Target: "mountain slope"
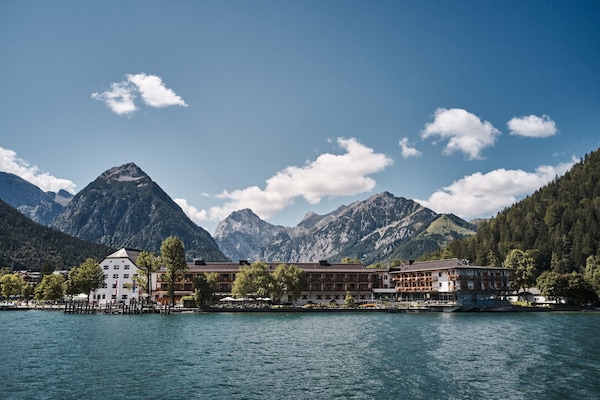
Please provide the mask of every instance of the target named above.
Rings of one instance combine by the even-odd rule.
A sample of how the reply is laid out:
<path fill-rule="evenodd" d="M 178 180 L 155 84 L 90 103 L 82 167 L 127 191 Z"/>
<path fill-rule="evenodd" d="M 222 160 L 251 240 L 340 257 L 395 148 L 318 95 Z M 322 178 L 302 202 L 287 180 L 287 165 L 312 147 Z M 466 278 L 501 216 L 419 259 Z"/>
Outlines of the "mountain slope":
<path fill-rule="evenodd" d="M 4 172 L 0 172 L 0 198 L 11 206 L 17 209 L 26 216 L 36 222 L 46 225 L 50 224 L 64 209 L 64 207 L 70 200 L 72 196 L 63 190 L 58 193 L 44 192 L 38 187 L 14 174 Z"/>
<path fill-rule="evenodd" d="M 62 214 L 51 225 L 64 232 L 86 240 L 117 248 L 130 247 L 142 249 L 159 253 L 162 241 L 172 235 L 180 238 L 184 242 L 187 259 L 199 257 L 209 261 L 224 261 L 228 259 L 219 250 L 213 238 L 203 229 L 192 222 L 172 199 L 135 164 L 131 163 L 109 169 L 75 196 Z"/>
<path fill-rule="evenodd" d="M 444 247 L 454 240 L 470 237 L 476 234 L 476 226 L 452 214 L 441 214 L 424 230 L 410 240 L 399 245 L 394 251 L 391 258 L 394 259 L 405 259 L 409 258 L 414 259 L 425 253 L 429 253 L 437 251 Z M 410 254 L 414 256 L 406 257 L 405 254 Z"/>
<path fill-rule="evenodd" d="M 586 258 L 591 255 L 600 255 L 600 150 L 596 150 L 574 166 L 565 175 L 556 179 L 530 196 L 498 214 L 497 216 L 481 224 L 475 237 L 449 244 L 448 250 L 457 257 L 470 259 L 479 265 L 493 264 L 505 259 L 511 249 L 532 250 L 539 270 L 553 269 L 558 272 L 568 272 L 585 266 Z"/>
<path fill-rule="evenodd" d="M 29 268 L 37 270 L 44 266 L 53 269 L 66 269 L 81 264 L 85 259 L 90 257 L 99 261 L 115 250 L 109 247 L 84 241 L 34 222 L 22 214 L 16 209 L 0 199 L 0 267 L 12 267 L 16 269 L 24 269 Z"/>
<path fill-rule="evenodd" d="M 215 233 L 215 239 L 223 251 L 232 258 L 296 262 L 307 262 L 323 259 L 338 261 L 344 258 L 358 258 L 365 264 L 390 261 L 394 258 L 415 258 L 424 251 L 438 248 L 454 238 L 473 233 L 469 229 L 469 224 L 453 216 L 444 217 L 453 223 L 439 224 L 446 227 L 446 233 L 441 230 L 427 234 L 423 233 L 440 216 L 431 210 L 423 207 L 414 201 L 395 197 L 389 193 L 385 192 L 347 206 L 342 206 L 330 213 L 322 216 L 310 212 L 295 228 L 276 227 L 263 221 L 248 210 L 242 214 L 233 214 L 219 224 Z M 458 231 L 453 233 L 451 225 Z"/>
<path fill-rule="evenodd" d="M 266 245 L 275 236 L 286 231 L 286 227 L 276 226 L 268 223 L 262 220 L 249 209 L 242 210 L 233 212 L 226 220 L 222 221 L 217 225 L 214 236 L 221 239 L 217 242 L 220 250 L 232 260 L 236 260 L 251 259 L 255 260 L 259 258 L 259 249 Z"/>

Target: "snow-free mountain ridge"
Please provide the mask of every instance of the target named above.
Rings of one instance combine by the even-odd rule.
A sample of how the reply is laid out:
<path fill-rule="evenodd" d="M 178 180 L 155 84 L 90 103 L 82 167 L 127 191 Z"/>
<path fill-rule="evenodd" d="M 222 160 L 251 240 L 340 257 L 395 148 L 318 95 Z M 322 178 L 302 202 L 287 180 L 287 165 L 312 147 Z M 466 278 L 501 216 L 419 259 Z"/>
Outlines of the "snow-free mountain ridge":
<path fill-rule="evenodd" d="M 130 247 L 154 252 L 159 255 L 161 242 L 169 236 L 178 236 L 185 245 L 187 259 L 202 258 L 208 261 L 226 261 L 227 257 L 220 252 L 214 240 L 208 232 L 192 222 L 177 204 L 145 173 L 134 162 L 107 170 L 74 197 L 63 213 L 52 222 L 51 226 L 64 232 L 83 239 L 113 247 Z"/>
<path fill-rule="evenodd" d="M 362 263 L 388 262 L 395 258 L 408 259 L 416 258 L 426 251 L 434 251 L 454 239 L 474 234 L 474 227 L 465 221 L 453 215 L 441 215 L 411 200 L 396 197 L 386 191 L 372 196 L 365 200 L 342 206 L 326 215 L 308 213 L 297 226 L 292 228 L 272 225 L 262 220 L 250 210 L 237 211 L 218 224 L 214 236 L 221 250 L 231 259 L 240 259 L 297 262 L 309 262 L 322 259 L 338 261 L 344 258 L 359 259 Z"/>
<path fill-rule="evenodd" d="M 213 237 L 191 221 L 174 201 L 133 162 L 106 171 L 72 198 L 64 193 L 47 193 L 15 176 L 5 176 L 5 181 L 18 183 L 18 189 L 0 192 L 0 197 L 12 197 L 6 201 L 31 218 L 39 218 L 31 210 L 40 210 L 52 203 L 59 211 L 40 222 L 76 237 L 115 248 L 130 247 L 159 253 L 162 241 L 169 236 L 177 236 L 185 243 L 187 259 L 202 258 L 208 261 L 243 260 L 261 260 L 291 262 L 312 262 L 323 259 L 338 261 L 344 258 L 358 259 L 364 263 L 388 262 L 394 259 L 413 259 L 424 253 L 437 250 L 452 240 L 474 234 L 475 227 L 453 215 L 441 215 L 413 201 L 384 192 L 372 196 L 365 200 L 342 206 L 323 216 L 310 211 L 296 227 L 276 226 L 262 220 L 249 209 L 236 211 L 218 224 Z"/>

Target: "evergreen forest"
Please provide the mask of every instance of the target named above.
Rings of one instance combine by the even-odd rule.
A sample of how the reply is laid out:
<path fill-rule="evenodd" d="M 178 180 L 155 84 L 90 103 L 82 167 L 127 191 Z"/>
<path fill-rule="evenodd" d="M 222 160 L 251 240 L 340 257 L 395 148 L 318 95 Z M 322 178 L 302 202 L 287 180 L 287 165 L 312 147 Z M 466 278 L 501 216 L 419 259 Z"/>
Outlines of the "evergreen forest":
<path fill-rule="evenodd" d="M 422 259 L 446 258 L 455 257 L 470 260 L 472 264 L 481 265 L 500 266 L 513 249 L 525 251 L 534 259 L 537 272 L 551 271 L 561 274 L 583 271 L 589 256 L 600 256 L 600 150 L 596 150 L 576 163 L 564 176 L 556 178 L 548 184 L 523 200 L 499 213 L 489 220 L 481 223 L 475 236 L 452 242 L 445 249 L 426 255 Z"/>
<path fill-rule="evenodd" d="M 21 269 L 44 270 L 64 270 L 80 264 L 88 258 L 92 258 L 99 261 L 115 250 L 109 247 L 81 240 L 34 222 L 0 199 L 0 268 L 7 267 L 14 270 Z"/>

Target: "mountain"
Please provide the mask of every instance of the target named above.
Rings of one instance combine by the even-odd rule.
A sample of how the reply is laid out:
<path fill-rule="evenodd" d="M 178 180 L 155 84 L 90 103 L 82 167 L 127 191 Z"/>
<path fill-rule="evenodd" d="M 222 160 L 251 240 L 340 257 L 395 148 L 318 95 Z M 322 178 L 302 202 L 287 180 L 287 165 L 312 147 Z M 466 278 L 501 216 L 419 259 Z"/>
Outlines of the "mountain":
<path fill-rule="evenodd" d="M 539 271 L 552 270 L 562 273 L 582 269 L 586 264 L 587 257 L 600 255 L 600 150 L 596 150 L 584 158 L 561 177 L 557 178 L 528 197 L 499 213 L 493 218 L 480 224 L 477 235 L 471 238 L 451 243 L 447 249 L 453 257 L 466 258 L 479 265 L 492 265 L 504 260 L 510 251 L 515 248 L 527 251 L 534 257 Z"/>
<path fill-rule="evenodd" d="M 58 193 L 50 192 L 44 192 L 35 185 L 13 174 L 4 172 L 0 172 L 0 198 L 11 206 L 17 209 L 32 220 L 47 226 L 61 213 L 72 198 L 71 194 L 63 190 Z"/>
<path fill-rule="evenodd" d="M 441 214 L 424 230 L 410 240 L 399 245 L 392 255 L 391 259 L 405 259 L 410 258 L 403 255 L 408 254 L 414 255 L 409 259 L 417 259 L 423 254 L 438 251 L 454 240 L 470 237 L 476 234 L 477 227 L 470 222 L 467 222 L 452 214 Z"/>
<path fill-rule="evenodd" d="M 44 268 L 62 270 L 81 264 L 86 258 L 93 258 L 100 262 L 107 255 L 115 251 L 111 247 L 84 241 L 34 222 L 25 216 L 16 209 L 0 199 L 0 267 L 11 267 L 15 269 L 30 269 L 38 270 Z"/>
<path fill-rule="evenodd" d="M 222 251 L 233 259 L 244 259 L 295 262 L 307 262 L 324 259 L 338 261 L 344 258 L 360 259 L 364 264 L 390 261 L 395 258 L 413 259 L 424 252 L 444 246 L 451 240 L 474 234 L 474 227 L 457 217 L 440 215 L 411 200 L 396 197 L 386 191 L 365 200 L 342 206 L 325 216 L 309 212 L 296 227 L 292 228 L 271 225 L 261 219 L 249 210 L 233 213 L 218 225 L 214 236 Z"/>
<path fill-rule="evenodd" d="M 148 250 L 159 254 L 162 241 L 170 236 L 177 236 L 184 242 L 187 259 L 202 258 L 208 261 L 224 261 L 229 260 L 219 249 L 210 234 L 192 222 L 172 199 L 135 164 L 131 163 L 107 170 L 75 196 L 62 214 L 55 219 L 51 226 L 79 238 L 117 248 L 126 247 Z"/>
<path fill-rule="evenodd" d="M 286 232 L 287 228 L 270 224 L 262 220 L 248 208 L 240 211 L 235 211 L 217 225 L 214 236 L 221 251 L 233 260 L 252 259 L 256 260 L 259 256 L 258 250 L 270 242 L 271 239 L 281 233 Z"/>

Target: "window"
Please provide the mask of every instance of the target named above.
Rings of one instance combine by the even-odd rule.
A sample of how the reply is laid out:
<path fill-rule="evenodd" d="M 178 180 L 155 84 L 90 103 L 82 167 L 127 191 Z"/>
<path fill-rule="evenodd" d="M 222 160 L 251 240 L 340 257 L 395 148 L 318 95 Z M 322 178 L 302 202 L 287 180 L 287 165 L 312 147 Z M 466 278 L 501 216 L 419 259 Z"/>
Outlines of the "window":
<path fill-rule="evenodd" d="M 438 277 L 442 277 L 442 273 L 440 272 L 438 272 Z"/>
<path fill-rule="evenodd" d="M 104 274 L 103 277 L 105 280 L 108 279 L 108 274 Z"/>
<path fill-rule="evenodd" d="M 123 289 L 127 289 L 127 284 L 123 284 L 122 287 Z"/>
<path fill-rule="evenodd" d="M 119 270 L 119 266 L 117 265 L 116 265 L 112 268 L 115 270 Z"/>
<path fill-rule="evenodd" d="M 113 274 L 112 278 L 114 279 L 118 279 L 119 277 L 119 275 L 117 274 Z"/>
<path fill-rule="evenodd" d="M 130 266 L 128 265 L 124 265 L 124 269 L 127 270 L 131 269 L 130 268 Z"/>
<path fill-rule="evenodd" d="M 123 277 L 125 279 L 129 278 L 129 274 L 124 274 Z"/>
<path fill-rule="evenodd" d="M 115 289 L 116 289 L 117 285 L 116 284 L 112 284 L 112 288 Z"/>
<path fill-rule="evenodd" d="M 108 265 L 104 265 L 103 268 L 104 270 L 108 270 L 109 268 L 109 266 Z"/>
<path fill-rule="evenodd" d="M 102 288 L 105 288 L 103 289 L 107 288 L 107 284 L 105 283 L 103 283 Z"/>

